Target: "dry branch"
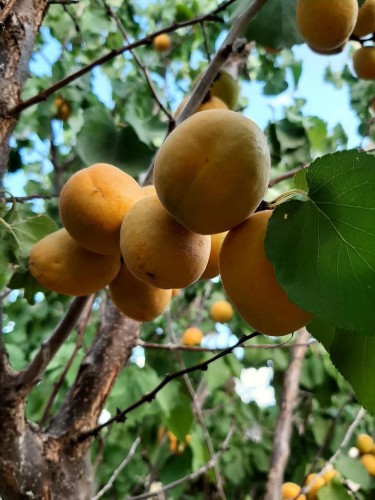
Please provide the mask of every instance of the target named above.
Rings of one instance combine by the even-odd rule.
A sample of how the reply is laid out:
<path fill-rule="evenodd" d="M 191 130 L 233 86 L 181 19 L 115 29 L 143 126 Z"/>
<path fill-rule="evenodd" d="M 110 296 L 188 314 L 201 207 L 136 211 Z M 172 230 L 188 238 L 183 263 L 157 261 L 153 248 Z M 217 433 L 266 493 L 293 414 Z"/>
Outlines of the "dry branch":
<path fill-rule="evenodd" d="M 285 372 L 281 405 L 281 409 L 276 426 L 274 434 L 273 444 L 270 467 L 266 488 L 265 500 L 279 500 L 280 496 L 281 486 L 283 481 L 285 469 L 287 464 L 290 452 L 290 439 L 292 428 L 292 418 L 297 399 L 299 387 L 299 383 L 303 360 L 307 349 L 306 345 L 293 348 L 291 355 L 291 360 L 288 368 Z M 310 335 L 304 327 L 298 334 L 298 343 L 307 343 Z"/>

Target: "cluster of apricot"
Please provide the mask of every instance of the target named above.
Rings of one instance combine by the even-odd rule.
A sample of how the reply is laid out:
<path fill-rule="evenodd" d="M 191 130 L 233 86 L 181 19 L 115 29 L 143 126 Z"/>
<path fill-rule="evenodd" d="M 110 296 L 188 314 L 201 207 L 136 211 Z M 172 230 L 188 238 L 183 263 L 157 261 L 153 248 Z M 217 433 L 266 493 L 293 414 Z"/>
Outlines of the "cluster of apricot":
<path fill-rule="evenodd" d="M 312 317 L 292 303 L 277 282 L 272 265 L 265 255 L 264 238 L 271 211 L 254 213 L 269 186 L 270 156 L 265 136 L 253 121 L 229 109 L 211 109 L 193 115 L 176 128 L 163 143 L 155 158 L 154 187 L 141 188 L 133 178 L 112 165 L 96 164 L 75 173 L 65 184 L 60 197 L 60 213 L 64 228 L 40 240 L 32 250 L 29 261 L 30 271 L 41 284 L 50 289 L 67 295 L 83 295 L 95 292 L 108 284 L 111 297 L 120 310 L 133 319 L 141 321 L 152 320 L 166 309 L 171 299 L 173 289 L 185 288 L 199 279 L 212 278 L 220 273 L 225 291 L 240 313 L 253 328 L 270 335 L 283 335 L 300 328 Z"/>
<path fill-rule="evenodd" d="M 350 37 L 361 40 L 362 46 L 353 53 L 353 67 L 359 78 L 369 80 L 375 79 L 375 48 L 372 44 L 372 37 L 375 31 L 375 0 L 366 0 L 358 10 L 358 0 L 298 0 L 297 9 L 297 24 L 302 35 L 309 46 L 316 52 L 327 55 L 339 53 L 343 50 Z M 371 42 L 371 45 L 364 46 L 363 42 Z M 369 39 L 363 38 L 372 35 Z"/>
<path fill-rule="evenodd" d="M 360 460 L 366 469 L 369 474 L 373 477 L 375 477 L 375 444 L 373 439 L 370 435 L 366 434 L 360 434 L 357 438 L 356 442 L 356 446 L 358 450 L 360 456 Z"/>
<path fill-rule="evenodd" d="M 309 474 L 306 478 L 304 486 L 306 487 L 311 486 L 307 494 L 307 500 L 317 500 L 317 492 L 324 486 L 330 483 L 337 475 L 336 469 L 330 468 L 321 476 L 315 473 Z M 306 495 L 301 493 L 302 489 L 298 484 L 291 482 L 287 482 L 282 485 L 281 494 L 282 500 L 306 500 Z"/>

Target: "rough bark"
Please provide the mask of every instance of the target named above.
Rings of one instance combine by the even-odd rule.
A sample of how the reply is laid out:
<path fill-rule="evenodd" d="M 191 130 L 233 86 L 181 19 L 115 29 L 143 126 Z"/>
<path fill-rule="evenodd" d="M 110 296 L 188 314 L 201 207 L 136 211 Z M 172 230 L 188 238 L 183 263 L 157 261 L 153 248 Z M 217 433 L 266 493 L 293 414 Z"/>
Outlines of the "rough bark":
<path fill-rule="evenodd" d="M 292 428 L 293 411 L 296 405 L 299 387 L 300 376 L 303 362 L 307 349 L 307 342 L 309 338 L 309 334 L 305 328 L 299 331 L 297 338 L 298 344 L 303 344 L 292 348 L 290 364 L 284 375 L 283 390 L 280 412 L 275 430 L 272 450 L 270 467 L 264 500 L 281 500 L 281 486 L 283 481 L 285 469 L 289 458 L 290 450 L 290 440 Z"/>
<path fill-rule="evenodd" d="M 9 137 L 16 123 L 18 116 L 11 115 L 7 112 L 18 104 L 22 87 L 28 76 L 28 66 L 38 31 L 42 21 L 45 9 L 47 4 L 45 0 L 18 0 L 13 7 L 4 24 L 4 28 L 0 33 L 0 188 L 7 167 L 9 150 L 8 143 Z M 0 5 L 2 9 L 6 2 L 1 1 Z"/>

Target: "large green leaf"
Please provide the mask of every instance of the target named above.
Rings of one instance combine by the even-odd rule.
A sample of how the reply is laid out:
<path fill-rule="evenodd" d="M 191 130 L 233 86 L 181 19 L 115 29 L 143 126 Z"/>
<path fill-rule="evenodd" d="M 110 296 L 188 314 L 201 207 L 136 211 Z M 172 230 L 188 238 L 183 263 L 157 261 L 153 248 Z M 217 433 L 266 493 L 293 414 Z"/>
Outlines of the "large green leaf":
<path fill-rule="evenodd" d="M 263 45 L 278 48 L 290 48 L 295 44 L 304 43 L 296 25 L 296 8 L 297 0 L 273 0 L 267 2 L 247 28 L 245 34 L 248 40 L 253 40 Z M 241 13 L 249 4 L 249 0 L 242 0 L 234 12 L 232 18 Z"/>
<path fill-rule="evenodd" d="M 317 495 L 318 500 L 351 500 L 352 496 L 348 493 L 346 489 L 342 484 L 335 483 L 331 483 L 318 490 Z"/>
<path fill-rule="evenodd" d="M 360 335 L 354 332 L 334 328 L 319 320 L 315 320 L 308 325 L 308 329 L 316 339 L 320 341 L 329 353 L 333 363 L 346 380 L 352 385 L 357 399 L 370 414 L 375 415 L 375 366 L 373 361 L 375 357 L 375 337 Z"/>
<path fill-rule="evenodd" d="M 371 155 L 354 151 L 348 151 L 324 156 L 311 164 L 306 173 L 308 188 L 307 196 L 284 203 L 277 207 L 269 223 L 266 238 L 266 251 L 275 268 L 278 280 L 292 301 L 337 327 L 360 332 L 371 336 L 375 334 L 375 234 L 375 158 Z"/>
<path fill-rule="evenodd" d="M 151 161 L 154 152 L 140 140 L 134 130 L 131 126 L 116 127 L 115 123 L 105 111 L 99 110 L 89 110 L 84 115 L 85 123 L 77 137 L 77 144 L 76 148 L 82 160 L 89 165 L 94 163 L 103 162 L 112 164 L 132 175 L 135 175 L 142 171 L 147 169 Z"/>

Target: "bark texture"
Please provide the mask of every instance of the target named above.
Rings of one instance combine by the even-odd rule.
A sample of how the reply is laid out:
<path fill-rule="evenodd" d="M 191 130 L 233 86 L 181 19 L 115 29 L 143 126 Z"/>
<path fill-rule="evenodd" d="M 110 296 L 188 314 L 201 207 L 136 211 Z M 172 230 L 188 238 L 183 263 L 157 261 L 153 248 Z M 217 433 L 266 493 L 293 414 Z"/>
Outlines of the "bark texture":
<path fill-rule="evenodd" d="M 10 135 L 16 123 L 18 117 L 7 112 L 20 101 L 20 93 L 23 85 L 28 76 L 28 66 L 38 31 L 42 21 L 47 4 L 46 0 L 18 0 L 5 20 L 4 29 L 0 30 L 0 188 L 7 167 L 9 150 L 8 143 Z M 1 10 L 6 3 L 2 0 L 0 4 Z"/>

